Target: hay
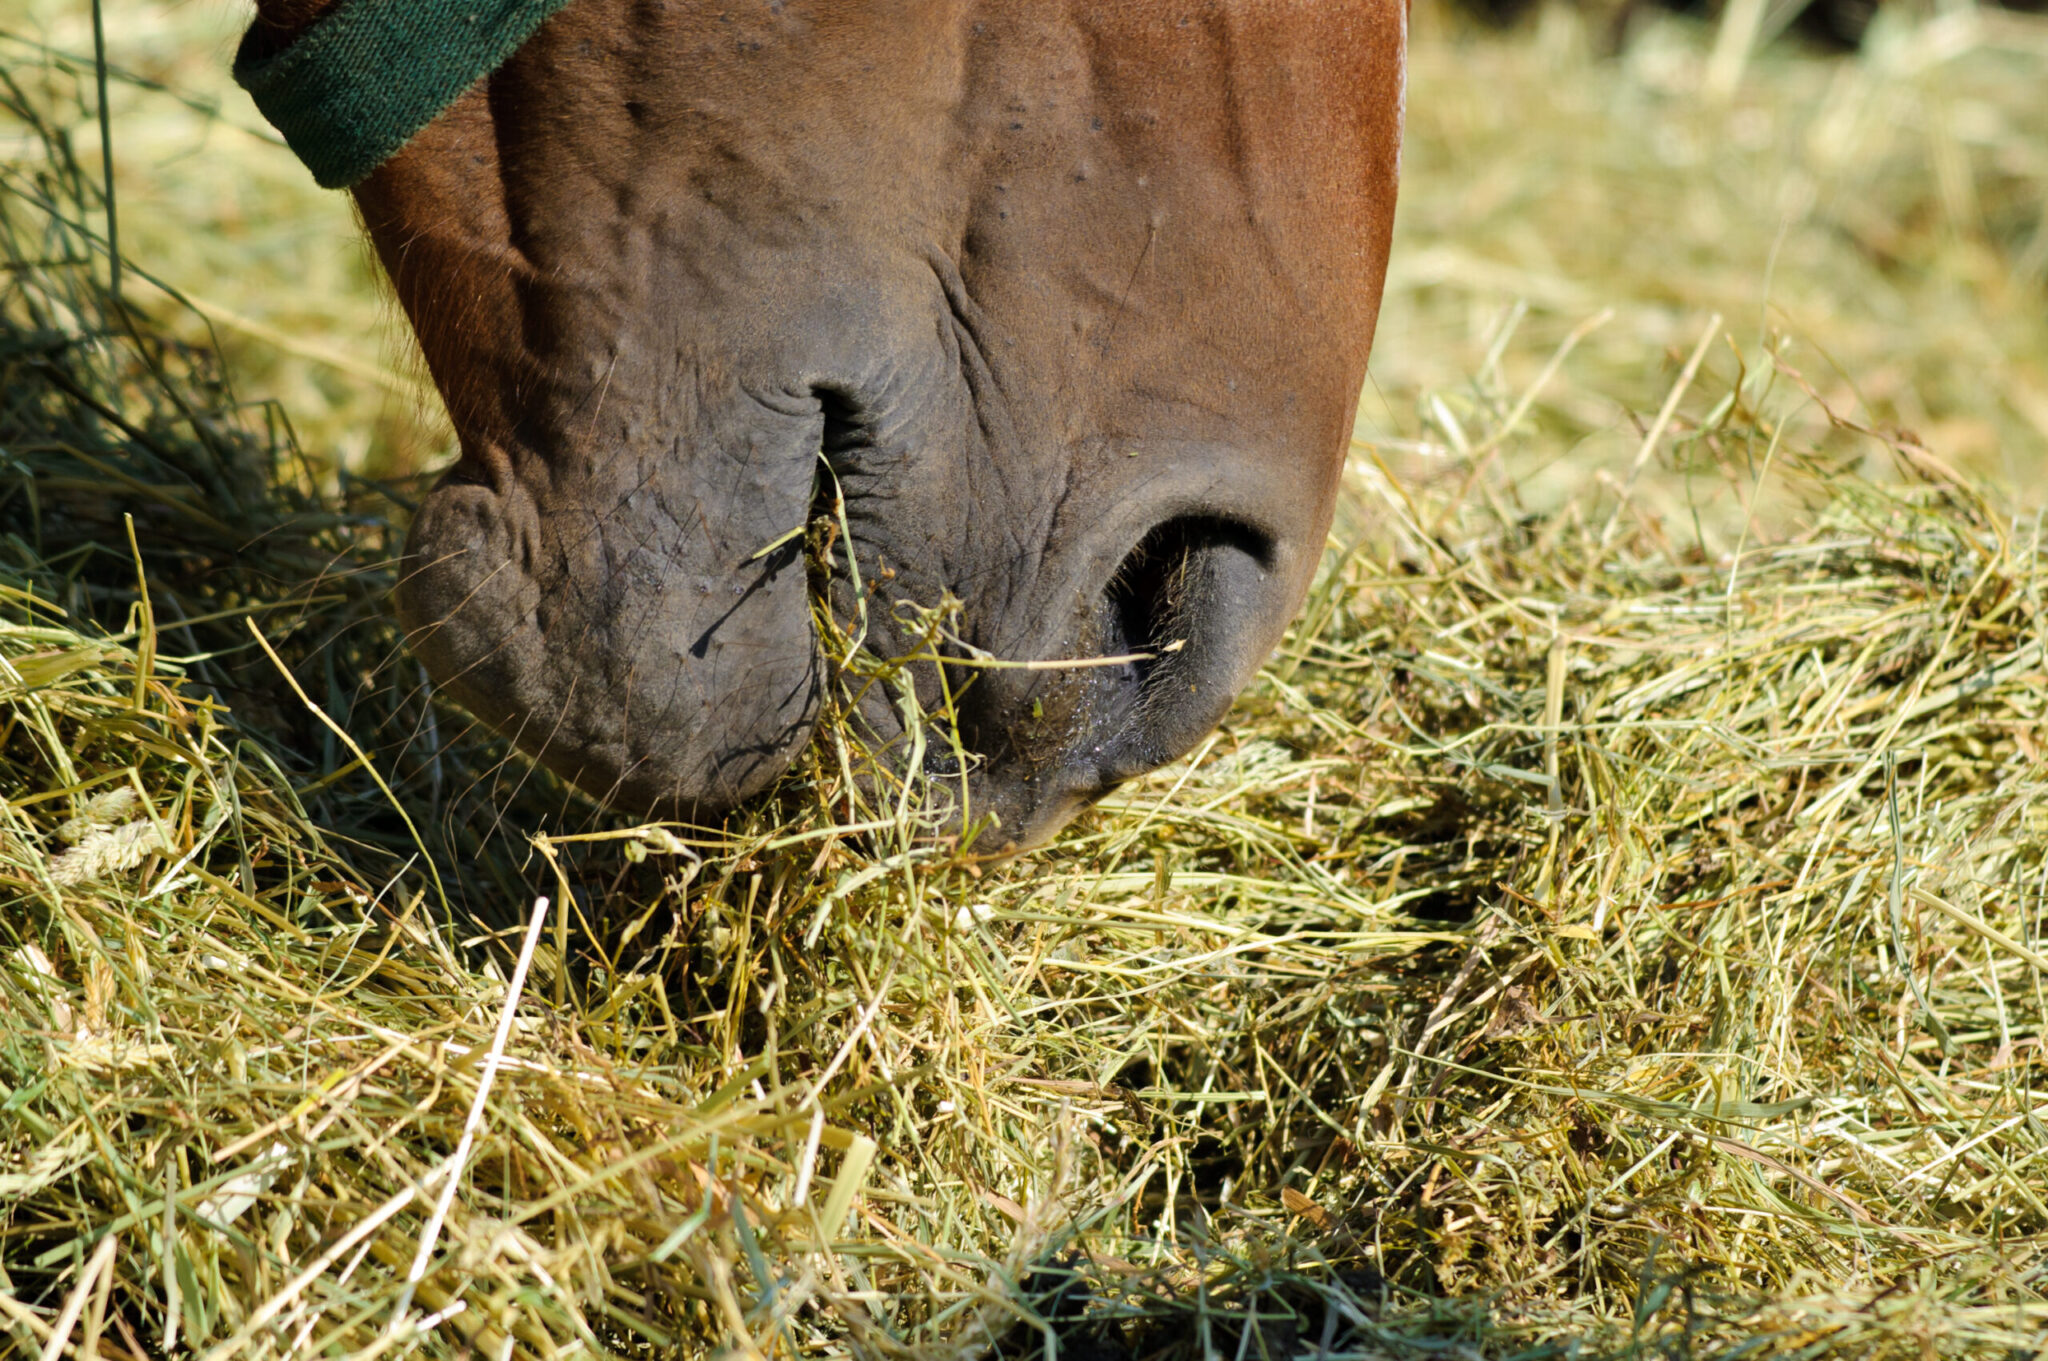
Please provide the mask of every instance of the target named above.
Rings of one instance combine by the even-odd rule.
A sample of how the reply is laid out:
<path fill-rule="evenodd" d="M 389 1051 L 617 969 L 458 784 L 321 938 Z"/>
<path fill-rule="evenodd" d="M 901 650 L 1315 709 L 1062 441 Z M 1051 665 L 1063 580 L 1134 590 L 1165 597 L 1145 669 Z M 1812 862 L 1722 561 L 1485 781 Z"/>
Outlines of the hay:
<path fill-rule="evenodd" d="M 1712 31 L 1650 7 L 1623 54 L 1611 60 L 1565 5 L 1550 5 L 1517 41 L 1481 41 L 1447 32 L 1442 5 L 1418 4 L 1396 249 L 1360 428 L 1408 481 L 1463 477 L 1458 451 L 1531 384 L 1560 344 L 1590 318 L 1607 311 L 1527 417 L 1535 456 L 1512 470 L 1523 495 L 1548 510 L 1579 494 L 1590 476 L 1623 474 L 1641 435 L 1616 409 L 1653 413 L 1669 381 L 1669 356 L 1686 354 L 1713 313 L 1751 354 L 1775 333 L 1793 345 L 1786 356 L 1837 410 L 1864 410 L 1867 422 L 1910 431 L 1957 466 L 2034 503 L 2048 469 L 2048 100 L 2048 18 L 1974 7 L 1885 0 L 1860 54 L 1823 61 L 1784 41 L 1755 53 L 1732 93 L 1712 89 Z M 1648 495 L 1667 514 L 1689 510 L 1685 480 L 1653 473 Z M 1710 531 L 1739 529 L 1739 520 L 1694 487 Z M 1810 411 L 1796 426 L 1803 439 L 1825 441 L 1827 424 Z M 1709 362 L 1732 381 L 1726 350 Z M 1881 457 L 1861 471 L 1885 476 Z"/>
<path fill-rule="evenodd" d="M 1592 486 L 1537 515 L 1505 474 L 1558 456 L 1557 411 L 1490 369 L 1443 399 L 1475 455 L 1448 476 L 1393 481 L 1362 447 L 1348 494 L 1386 530 L 1335 552 L 1288 642 L 1220 731 L 1188 760 L 1124 791 L 1042 855 L 994 866 L 926 838 L 844 729 L 829 730 L 776 796 L 717 830 L 613 827 L 434 708 L 382 615 L 392 501 L 300 460 L 277 411 L 238 405 L 207 351 L 166 340 L 188 325 L 110 304 L 95 193 L 47 110 L 85 95 L 42 70 L 6 90 L 8 119 L 33 137 L 0 184 L 0 519 L 0 875 L 0 1329 L 20 1355 L 954 1355 L 992 1344 L 1005 1356 L 2009 1356 L 2043 1335 L 2044 1129 L 2034 1091 L 2045 1031 L 2044 582 L 2039 517 L 2015 519 L 1914 439 L 1827 424 L 1783 343 L 1696 351 L 1698 315 L 1675 354 L 1647 350 L 1637 500 Z M 1715 534 L 1641 496 L 1687 468 L 1727 495 Z M 1746 515 L 1753 502 L 1794 508 L 1796 533 Z M 887 681 L 891 664 L 859 658 L 851 684 Z"/>

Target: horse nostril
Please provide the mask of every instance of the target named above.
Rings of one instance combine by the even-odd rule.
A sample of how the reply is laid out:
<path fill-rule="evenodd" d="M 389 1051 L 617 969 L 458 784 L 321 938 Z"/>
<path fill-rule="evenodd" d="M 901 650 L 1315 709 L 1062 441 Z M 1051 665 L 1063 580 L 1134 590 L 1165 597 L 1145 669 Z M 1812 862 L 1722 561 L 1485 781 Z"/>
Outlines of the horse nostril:
<path fill-rule="evenodd" d="M 1212 728 L 1272 644 L 1275 610 L 1287 608 L 1276 599 L 1274 569 L 1278 549 L 1271 537 L 1243 523 L 1216 516 L 1192 515 L 1172 518 L 1154 527 L 1127 556 L 1104 590 L 1102 633 L 1104 655 L 1132 655 L 1132 661 L 1092 673 L 1091 734 L 1084 762 L 1105 787 L 1179 757 Z"/>
<path fill-rule="evenodd" d="M 1161 678 L 1178 670 L 1174 663 L 1194 642 L 1197 629 L 1220 622 L 1203 616 L 1214 609 L 1218 559 L 1236 554 L 1264 568 L 1271 560 L 1272 546 L 1268 537 L 1243 524 L 1217 517 L 1183 516 L 1167 520 L 1151 530 L 1121 564 L 1105 590 L 1104 655 L 1137 655 L 1124 669 L 1125 679 L 1141 694 L 1156 687 Z"/>

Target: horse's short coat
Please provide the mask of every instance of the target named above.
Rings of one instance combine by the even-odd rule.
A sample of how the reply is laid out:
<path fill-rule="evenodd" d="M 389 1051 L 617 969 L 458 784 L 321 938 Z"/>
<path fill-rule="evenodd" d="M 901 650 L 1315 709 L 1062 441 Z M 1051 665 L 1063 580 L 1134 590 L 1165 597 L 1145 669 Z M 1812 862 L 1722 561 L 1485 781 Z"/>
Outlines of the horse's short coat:
<path fill-rule="evenodd" d="M 996 845 L 1037 840 L 1106 788 L 1189 750 L 1280 639 L 1321 551 L 1376 317 L 1394 205 L 1403 75 L 1405 0 L 577 0 L 354 192 L 461 438 L 461 457 L 417 515 L 399 604 L 419 653 L 442 686 L 560 773 L 629 809 L 711 814 L 765 787 L 808 737 L 824 685 L 797 528 L 836 490 L 871 598 L 872 650 L 904 643 L 892 609 L 959 599 L 959 643 L 1017 661 L 1151 653 L 1110 667 L 958 671 L 953 681 L 973 815 L 997 814 Z M 333 0 L 263 0 L 260 19 L 285 39 Z M 879 740 L 900 732 L 899 697 L 874 690 L 861 717 Z M 927 665 L 915 682 L 927 707 L 940 699 L 940 674 Z"/>

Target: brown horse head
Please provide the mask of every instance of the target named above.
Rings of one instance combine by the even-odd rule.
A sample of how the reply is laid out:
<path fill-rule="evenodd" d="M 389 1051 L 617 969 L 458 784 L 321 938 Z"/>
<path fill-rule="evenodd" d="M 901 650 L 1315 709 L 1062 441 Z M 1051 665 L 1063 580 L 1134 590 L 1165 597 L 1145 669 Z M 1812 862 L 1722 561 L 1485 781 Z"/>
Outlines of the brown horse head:
<path fill-rule="evenodd" d="M 1001 821 L 989 844 L 1028 844 L 1120 781 L 1181 755 L 1212 727 L 1284 632 L 1322 550 L 1377 311 L 1395 199 L 1406 0 L 576 0 L 354 189 L 365 221 L 455 422 L 462 454 L 416 517 L 398 606 L 432 675 L 465 705 L 589 792 L 629 810 L 711 815 L 764 788 L 808 739 L 826 684 L 799 529 L 825 505 L 844 508 L 833 607 L 852 616 L 851 549 L 875 654 L 909 646 L 911 609 L 959 601 L 949 655 L 1040 663 L 1139 654 L 1116 665 L 912 668 L 925 707 L 953 694 L 972 810 Z M 332 0 L 265 0 L 279 43 Z M 861 717 L 884 740 L 902 731 L 898 696 L 874 690 Z"/>

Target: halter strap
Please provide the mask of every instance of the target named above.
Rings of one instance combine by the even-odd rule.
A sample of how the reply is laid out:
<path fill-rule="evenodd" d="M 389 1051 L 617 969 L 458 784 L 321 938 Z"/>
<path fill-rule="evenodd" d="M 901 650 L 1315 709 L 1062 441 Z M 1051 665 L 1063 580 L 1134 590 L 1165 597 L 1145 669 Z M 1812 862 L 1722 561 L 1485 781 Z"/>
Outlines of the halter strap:
<path fill-rule="evenodd" d="M 253 28 L 243 39 L 233 67 L 234 76 L 324 188 L 346 188 L 360 181 L 396 153 L 471 86 L 503 65 L 545 20 L 570 0 L 346 0 L 279 51 L 266 51 Z"/>

